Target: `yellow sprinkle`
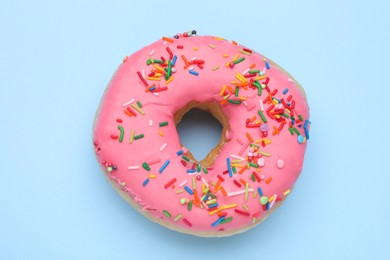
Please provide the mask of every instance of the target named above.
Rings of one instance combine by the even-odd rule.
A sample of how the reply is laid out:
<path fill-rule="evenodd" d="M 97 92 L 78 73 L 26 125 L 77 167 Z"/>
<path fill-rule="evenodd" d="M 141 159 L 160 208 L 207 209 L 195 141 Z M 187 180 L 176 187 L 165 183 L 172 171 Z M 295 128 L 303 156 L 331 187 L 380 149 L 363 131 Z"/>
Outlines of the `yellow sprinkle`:
<path fill-rule="evenodd" d="M 269 199 L 270 204 L 274 199 L 274 196 L 272 195 Z"/>
<path fill-rule="evenodd" d="M 154 75 L 155 77 L 159 77 L 163 74 L 159 73 L 155 73 Z"/>
<path fill-rule="evenodd" d="M 253 225 L 256 221 L 256 218 L 254 216 L 252 219 L 252 223 Z"/>
<path fill-rule="evenodd" d="M 286 189 L 288 190 L 284 191 L 284 194 L 285 196 L 289 194 L 290 193 L 290 189 Z"/>
<path fill-rule="evenodd" d="M 226 89 L 226 86 L 224 85 L 221 90 L 219 94 L 221 96 L 222 96 Z"/>
<path fill-rule="evenodd" d="M 176 190 L 176 194 L 179 194 L 184 192 L 184 189 L 180 189 L 182 190 Z"/>
<path fill-rule="evenodd" d="M 215 49 L 215 46 L 213 44 L 209 44 L 209 46 L 213 49 Z"/>
<path fill-rule="evenodd" d="M 273 99 L 272 102 L 273 103 L 276 105 L 278 104 L 278 101 L 275 99 Z"/>
<path fill-rule="evenodd" d="M 257 172 L 261 172 L 261 168 L 259 166 L 256 170 Z"/>
<path fill-rule="evenodd" d="M 243 83 L 248 81 L 247 80 L 242 74 L 238 73 L 236 73 L 235 77 L 241 82 Z"/>
<path fill-rule="evenodd" d="M 231 163 L 233 164 L 237 163 L 241 163 L 243 161 L 239 159 L 235 159 L 237 160 L 232 160 Z"/>
<path fill-rule="evenodd" d="M 235 55 L 232 61 L 234 62 L 234 61 L 238 59 L 239 55 L 237 55 L 239 54 Z"/>
<path fill-rule="evenodd" d="M 258 76 L 253 79 L 255 80 L 261 80 L 266 78 L 268 76 L 262 75 L 264 76 Z"/>
<path fill-rule="evenodd" d="M 230 63 L 232 62 L 230 61 L 229 61 L 224 65 L 227 67 L 229 67 Z"/>
<path fill-rule="evenodd" d="M 129 141 L 131 145 L 133 143 L 135 132 L 136 131 L 132 130 L 130 138 L 130 141 Z"/>
<path fill-rule="evenodd" d="M 248 98 L 241 96 L 237 97 L 241 100 L 246 100 Z"/>
<path fill-rule="evenodd" d="M 238 168 L 242 168 L 242 165 L 240 164 L 233 164 L 232 162 L 231 166 L 234 167 Z"/>
<path fill-rule="evenodd" d="M 193 47 L 193 50 L 196 51 L 199 49 L 197 47 Z"/>
<path fill-rule="evenodd" d="M 192 186 L 195 191 L 196 188 L 196 181 L 194 175 L 192 178 Z"/>
<path fill-rule="evenodd" d="M 213 71 L 215 71 L 219 69 L 220 67 L 217 65 L 213 67 L 212 70 Z"/>
<path fill-rule="evenodd" d="M 229 99 L 230 95 L 228 94 L 225 96 L 224 97 L 225 100 Z"/>
<path fill-rule="evenodd" d="M 244 200 L 247 201 L 248 199 L 249 184 L 248 181 L 245 186 L 246 186 L 245 189 L 245 193 Z"/>
<path fill-rule="evenodd" d="M 160 78 L 156 77 L 147 77 L 148 80 L 158 81 L 162 80 Z"/>
<path fill-rule="evenodd" d="M 160 129 L 159 134 L 160 136 L 164 136 L 164 134 Z"/>
<path fill-rule="evenodd" d="M 222 55 L 225 59 L 226 58 L 228 57 L 228 53 L 227 55 L 226 53 Z"/>
<path fill-rule="evenodd" d="M 235 203 L 233 204 L 222 206 L 219 208 L 215 210 L 209 212 L 209 215 L 212 215 L 222 210 L 233 208 L 237 206 L 237 204 Z"/>
<path fill-rule="evenodd" d="M 245 204 L 243 204 L 242 207 L 243 207 L 245 211 L 249 211 L 249 209 L 247 205 Z"/>
<path fill-rule="evenodd" d="M 258 124 L 262 122 L 261 120 L 257 120 L 256 122 L 255 120 L 255 124 Z"/>
<path fill-rule="evenodd" d="M 214 199 L 206 201 L 207 206 L 208 205 L 216 203 L 216 199 Z"/>
<path fill-rule="evenodd" d="M 215 37 L 212 39 L 217 40 L 226 40 L 224 38 L 220 37 Z"/>
<path fill-rule="evenodd" d="M 161 73 L 165 70 L 157 64 L 153 64 L 153 67 L 159 72 Z"/>
<path fill-rule="evenodd" d="M 256 191 L 254 192 L 253 193 L 253 199 L 254 197 L 255 199 L 258 194 L 258 192 Z"/>
<path fill-rule="evenodd" d="M 239 52 L 246 55 L 250 55 L 250 53 L 243 50 L 239 50 Z"/>
<path fill-rule="evenodd" d="M 156 175 L 152 174 L 148 175 L 148 179 L 149 178 L 155 179 L 156 177 Z"/>
<path fill-rule="evenodd" d="M 142 109 L 137 106 L 139 105 L 131 104 L 132 107 L 137 110 L 140 114 L 144 115 L 145 114 L 143 110 Z"/>
<path fill-rule="evenodd" d="M 172 76 L 171 75 L 167 81 L 165 81 L 165 84 L 167 85 L 174 80 L 174 77 Z"/>

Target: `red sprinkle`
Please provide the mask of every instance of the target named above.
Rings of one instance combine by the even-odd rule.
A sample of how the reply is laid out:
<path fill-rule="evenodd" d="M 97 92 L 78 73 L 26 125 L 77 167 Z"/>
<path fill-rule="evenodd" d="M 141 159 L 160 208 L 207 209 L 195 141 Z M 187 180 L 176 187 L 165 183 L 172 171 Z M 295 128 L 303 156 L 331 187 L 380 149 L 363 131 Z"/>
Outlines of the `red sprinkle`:
<path fill-rule="evenodd" d="M 241 187 L 241 184 L 236 180 L 233 181 L 236 186 Z"/>
<path fill-rule="evenodd" d="M 169 188 L 172 184 L 176 182 L 176 178 L 173 179 L 164 185 L 165 190 L 166 189 Z"/>
<path fill-rule="evenodd" d="M 110 137 L 115 140 L 119 139 L 118 138 L 118 135 L 111 135 Z"/>
<path fill-rule="evenodd" d="M 146 87 L 149 85 L 148 82 L 147 82 L 139 71 L 137 71 L 137 74 Z"/>
<path fill-rule="evenodd" d="M 251 215 L 247 212 L 242 211 L 238 209 L 235 209 L 235 212 L 241 215 L 248 216 L 249 216 Z"/>
<path fill-rule="evenodd" d="M 121 118 L 120 120 L 119 117 L 116 121 L 116 122 L 121 123 L 123 122 Z"/>
<path fill-rule="evenodd" d="M 218 179 L 223 182 L 225 180 L 222 176 L 218 175 L 217 174 Z"/>
<path fill-rule="evenodd" d="M 185 218 L 183 218 L 183 222 L 190 227 L 192 227 L 192 224 Z"/>
<path fill-rule="evenodd" d="M 177 45 L 177 49 L 183 49 L 183 45 Z"/>

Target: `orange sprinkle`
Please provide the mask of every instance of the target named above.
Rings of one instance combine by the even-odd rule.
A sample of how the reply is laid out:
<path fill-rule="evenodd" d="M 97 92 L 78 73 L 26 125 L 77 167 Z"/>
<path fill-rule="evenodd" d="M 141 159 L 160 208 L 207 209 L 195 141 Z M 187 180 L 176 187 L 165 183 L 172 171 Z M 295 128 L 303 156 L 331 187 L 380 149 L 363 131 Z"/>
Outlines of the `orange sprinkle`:
<path fill-rule="evenodd" d="M 247 182 L 245 180 L 241 179 L 240 179 L 240 181 L 245 187 L 246 185 Z"/>
<path fill-rule="evenodd" d="M 227 193 L 222 185 L 221 187 L 220 185 L 220 189 L 222 193 L 225 197 L 227 197 Z"/>
<path fill-rule="evenodd" d="M 232 44 L 234 45 L 238 45 L 236 44 L 238 43 L 232 40 Z"/>
<path fill-rule="evenodd" d="M 252 69 L 257 65 L 253 63 L 253 64 L 250 65 L 249 68 Z"/>
<path fill-rule="evenodd" d="M 164 134 L 160 129 L 159 134 L 160 136 L 164 136 Z"/>
<path fill-rule="evenodd" d="M 216 193 L 219 189 L 221 182 L 221 180 L 219 179 L 216 184 L 214 188 L 214 192 Z"/>
<path fill-rule="evenodd" d="M 252 116 L 254 117 L 250 118 L 250 122 L 253 122 L 256 118 L 256 116 Z"/>
<path fill-rule="evenodd" d="M 245 134 L 249 141 L 252 143 L 254 142 L 254 140 L 248 132 L 245 133 L 247 134 Z"/>
<path fill-rule="evenodd" d="M 194 198 L 196 202 L 200 202 L 197 191 L 196 189 L 193 190 L 194 194 Z"/>
<path fill-rule="evenodd" d="M 187 67 L 189 66 L 189 63 L 187 59 L 184 55 L 181 55 L 181 56 Z"/>
<path fill-rule="evenodd" d="M 223 86 L 219 94 L 221 96 L 223 96 L 226 89 L 226 86 Z"/>
<path fill-rule="evenodd" d="M 265 183 L 268 184 L 272 181 L 272 177 L 270 177 L 266 179 Z"/>
<path fill-rule="evenodd" d="M 245 172 L 244 171 L 246 170 L 246 167 L 242 167 L 240 171 L 237 173 L 241 174 Z"/>
<path fill-rule="evenodd" d="M 174 40 L 170 38 L 166 37 L 162 37 L 162 40 L 172 43 L 174 42 Z"/>
<path fill-rule="evenodd" d="M 125 114 L 131 117 L 132 117 L 132 115 L 126 108 L 124 111 Z"/>
<path fill-rule="evenodd" d="M 225 100 L 221 100 L 220 103 L 222 105 L 227 103 L 228 101 L 224 99 Z"/>
<path fill-rule="evenodd" d="M 234 91 L 233 89 L 231 86 L 227 86 L 228 90 L 233 94 L 235 93 L 235 89 Z"/>
<path fill-rule="evenodd" d="M 193 200 L 193 202 L 192 200 L 193 204 L 197 206 L 198 208 L 200 205 L 200 201 Z"/>
<path fill-rule="evenodd" d="M 228 53 L 227 55 L 226 53 L 222 55 L 225 59 L 226 58 L 228 57 Z"/>

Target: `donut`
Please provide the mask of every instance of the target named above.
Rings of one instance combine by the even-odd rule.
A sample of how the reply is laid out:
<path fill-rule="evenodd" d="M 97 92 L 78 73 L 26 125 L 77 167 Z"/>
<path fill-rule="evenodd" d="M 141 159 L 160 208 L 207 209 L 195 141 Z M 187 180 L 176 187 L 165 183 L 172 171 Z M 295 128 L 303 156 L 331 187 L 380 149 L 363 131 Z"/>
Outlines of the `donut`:
<path fill-rule="evenodd" d="M 164 37 L 123 59 L 107 86 L 95 116 L 92 139 L 95 154 L 104 174 L 117 192 L 132 206 L 150 220 L 175 231 L 205 237 L 223 237 L 243 232 L 257 225 L 282 204 L 291 191 L 302 169 L 310 127 L 309 110 L 305 92 L 295 79 L 274 62 L 251 49 L 231 40 L 213 36 L 199 36 L 194 30 L 168 37 Z M 181 143 L 176 126 L 191 109 L 200 109 L 208 112 L 220 122 L 222 130 L 219 142 L 204 159 L 198 160 Z"/>

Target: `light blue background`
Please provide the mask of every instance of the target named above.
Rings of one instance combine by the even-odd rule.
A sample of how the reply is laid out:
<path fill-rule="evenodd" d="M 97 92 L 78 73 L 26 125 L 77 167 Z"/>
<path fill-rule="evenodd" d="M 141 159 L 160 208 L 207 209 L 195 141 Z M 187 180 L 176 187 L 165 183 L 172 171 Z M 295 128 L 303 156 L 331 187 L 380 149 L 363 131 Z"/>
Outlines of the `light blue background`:
<path fill-rule="evenodd" d="M 0 203 L 0 259 L 281 259 L 390 259 L 389 126 L 390 1 L 224 1 L 218 4 L 207 1 L 112 1 L 108 2 L 70 1 L 2 1 L 0 9 Z M 291 195 L 280 209 L 261 225 L 244 234 L 222 239 L 198 238 L 173 232 L 150 222 L 127 205 L 106 182 L 92 153 L 91 130 L 94 114 L 107 83 L 123 57 L 160 38 L 194 28 L 201 34 L 217 35 L 233 39 L 266 55 L 288 70 L 305 88 L 310 102 L 312 126 L 303 172 Z M 218 136 L 206 136 L 212 140 Z M 197 147 L 199 153 L 205 148 Z"/>

